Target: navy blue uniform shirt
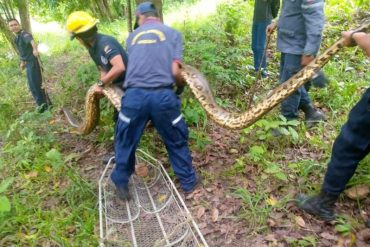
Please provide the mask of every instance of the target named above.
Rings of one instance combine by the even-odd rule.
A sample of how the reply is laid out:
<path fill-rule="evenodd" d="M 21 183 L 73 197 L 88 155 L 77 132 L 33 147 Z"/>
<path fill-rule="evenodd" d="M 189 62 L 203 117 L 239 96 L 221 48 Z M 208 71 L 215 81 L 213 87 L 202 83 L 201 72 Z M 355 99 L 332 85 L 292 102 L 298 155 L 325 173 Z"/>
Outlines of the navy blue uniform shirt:
<path fill-rule="evenodd" d="M 104 72 L 108 72 L 111 70 L 112 66 L 110 62 L 112 58 L 118 55 L 121 55 L 124 65 L 127 70 L 127 62 L 128 60 L 126 52 L 118 41 L 114 38 L 110 36 L 101 34 L 97 34 L 96 40 L 92 48 L 89 49 L 89 53 L 91 57 L 97 66 L 101 68 Z M 125 71 L 116 79 L 111 83 L 116 84 L 123 83 L 125 79 Z"/>
<path fill-rule="evenodd" d="M 25 61 L 29 61 L 32 60 L 36 58 L 33 54 L 33 48 L 31 44 L 31 42 L 33 39 L 32 35 L 29 33 L 25 31 L 21 30 L 20 32 L 16 34 L 15 40 L 14 40 L 20 55 L 21 60 Z"/>
<path fill-rule="evenodd" d="M 127 49 L 129 56 L 129 61 L 124 88 L 137 87 L 146 88 L 167 87 L 172 86 L 175 82 L 175 78 L 173 77 L 172 66 L 173 61 L 181 62 L 182 58 L 182 35 L 174 29 L 169 27 L 154 19 L 148 19 L 145 23 L 138 28 L 131 34 L 127 40 Z"/>
<path fill-rule="evenodd" d="M 271 4 L 269 0 L 255 0 L 254 9 L 253 22 L 262 22 L 271 21 L 273 17 L 272 18 Z"/>
<path fill-rule="evenodd" d="M 298 55 L 316 55 L 319 51 L 325 19 L 324 14 L 324 0 L 283 0 L 283 4 L 278 23 L 277 47 L 280 52 Z"/>

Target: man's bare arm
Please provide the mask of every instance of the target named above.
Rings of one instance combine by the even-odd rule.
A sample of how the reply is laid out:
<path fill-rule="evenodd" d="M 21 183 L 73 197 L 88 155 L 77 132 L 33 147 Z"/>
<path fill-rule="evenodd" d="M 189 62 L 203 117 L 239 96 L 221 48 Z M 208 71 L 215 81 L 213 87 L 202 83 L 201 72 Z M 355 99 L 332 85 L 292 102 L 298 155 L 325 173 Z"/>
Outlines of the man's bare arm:
<path fill-rule="evenodd" d="M 361 32 L 363 33 L 355 33 L 353 36 L 353 38 L 360 48 L 362 48 L 368 57 L 370 57 L 370 34 L 365 33 Z"/>
<path fill-rule="evenodd" d="M 33 49 L 33 55 L 37 57 L 39 55 L 38 48 L 38 47 L 35 41 L 34 40 L 30 40 L 32 41 L 30 42 Z"/>
<path fill-rule="evenodd" d="M 342 36 L 344 39 L 344 45 L 346 46 L 350 46 L 355 45 L 354 42 L 362 49 L 363 49 L 365 53 L 369 58 L 370 56 L 370 34 L 369 34 L 362 32 L 344 31 L 346 32 L 342 32 Z"/>
<path fill-rule="evenodd" d="M 175 81 L 177 86 L 182 87 L 186 85 L 186 81 L 184 79 L 181 74 L 182 68 L 181 69 L 181 64 L 176 61 L 175 60 L 172 64 L 172 69 L 173 75 L 175 79 Z"/>
<path fill-rule="evenodd" d="M 102 75 L 100 79 L 102 80 L 104 84 L 107 84 L 113 81 L 121 75 L 125 70 L 126 69 L 121 55 L 116 55 L 109 61 L 112 66 L 112 68 L 106 73 L 101 73 L 101 75 Z"/>

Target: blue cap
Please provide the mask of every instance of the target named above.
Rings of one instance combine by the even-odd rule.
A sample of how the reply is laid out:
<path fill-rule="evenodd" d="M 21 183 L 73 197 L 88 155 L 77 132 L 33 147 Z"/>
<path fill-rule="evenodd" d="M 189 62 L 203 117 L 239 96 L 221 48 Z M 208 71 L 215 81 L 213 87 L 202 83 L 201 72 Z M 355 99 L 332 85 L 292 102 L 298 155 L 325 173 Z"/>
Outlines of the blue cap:
<path fill-rule="evenodd" d="M 137 7 L 136 12 L 136 16 L 141 15 L 145 13 L 151 12 L 156 13 L 157 13 L 157 11 L 155 5 L 151 2 L 144 2 L 140 4 Z"/>

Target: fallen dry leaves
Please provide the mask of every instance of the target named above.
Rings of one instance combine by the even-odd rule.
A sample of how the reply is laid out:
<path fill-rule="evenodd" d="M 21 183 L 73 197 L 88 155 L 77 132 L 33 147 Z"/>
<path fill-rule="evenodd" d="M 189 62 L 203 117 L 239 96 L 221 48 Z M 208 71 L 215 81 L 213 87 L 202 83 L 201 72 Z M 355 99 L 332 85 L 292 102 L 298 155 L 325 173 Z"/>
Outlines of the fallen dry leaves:
<path fill-rule="evenodd" d="M 305 228 L 306 226 L 306 224 L 304 220 L 301 216 L 296 216 L 295 219 L 295 221 L 300 227 Z"/>
<path fill-rule="evenodd" d="M 199 219 L 204 215 L 206 210 L 205 207 L 201 206 L 200 206 L 198 210 L 197 209 L 196 218 Z"/>
<path fill-rule="evenodd" d="M 215 207 L 212 211 L 212 222 L 217 222 L 219 215 L 219 210 L 216 208 Z"/>
<path fill-rule="evenodd" d="M 195 219 L 209 246 L 236 247 L 259 246 L 289 246 L 286 239 L 289 238 L 299 240 L 307 236 L 316 236 L 317 247 L 338 246 L 351 246 L 341 244 L 353 243 L 354 239 L 343 239 L 334 230 L 333 226 L 324 224 L 316 219 L 297 210 L 293 203 L 288 203 L 283 210 L 274 209 L 266 220 L 263 231 L 256 231 L 256 228 L 251 227 L 250 220 L 241 216 L 244 206 L 243 202 L 231 195 L 236 187 L 246 188 L 251 194 L 261 191 L 258 184 L 259 166 L 254 164 L 247 164 L 244 170 L 239 174 L 229 177 L 223 177 L 219 175 L 235 164 L 235 160 L 248 151 L 248 143 L 240 145 L 238 132 L 229 131 L 212 125 L 206 129 L 211 142 L 203 152 L 192 151 L 194 164 L 198 170 L 203 170 L 208 174 L 212 175 L 212 179 L 205 177 L 204 187 L 187 197 L 185 202 Z M 72 135 L 64 133 L 65 153 L 72 153 L 85 154 L 78 161 L 78 166 L 83 171 L 87 165 L 97 168 L 80 174 L 90 181 L 96 182 L 104 166 L 101 165 L 101 159 L 108 151 L 94 145 L 86 152 L 86 147 L 90 147 L 92 141 L 79 139 Z M 273 195 L 265 201 L 270 205 L 274 205 L 287 195 L 293 197 L 298 190 L 294 185 L 306 183 L 298 178 L 289 188 L 276 184 L 267 184 L 263 186 L 262 191 Z M 283 158 L 284 163 L 288 164 L 297 161 L 297 158 L 304 159 L 321 160 L 323 155 L 322 150 L 312 150 L 305 146 L 290 147 L 286 150 L 286 154 Z M 355 202 L 347 200 L 338 204 L 339 211 L 352 215 L 359 215 Z M 166 154 L 161 154 L 157 157 L 169 167 Z M 46 210 L 61 202 L 51 202 L 43 206 Z M 363 210 L 369 212 L 370 201 L 368 199 Z M 361 240 L 360 229 L 357 235 L 356 245 Z M 239 152 L 230 151 L 233 147 Z M 308 138 L 312 138 L 312 134 L 308 133 Z M 61 187 L 62 182 L 56 186 Z M 364 218 L 369 216 L 365 213 Z M 178 181 L 174 181 L 178 186 Z"/>
<path fill-rule="evenodd" d="M 138 176 L 143 178 L 148 176 L 149 170 L 147 165 L 145 164 L 137 164 L 135 167 L 135 174 Z"/>
<path fill-rule="evenodd" d="M 346 196 L 353 200 L 358 200 L 365 199 L 368 195 L 370 192 L 369 186 L 364 184 L 362 185 L 357 185 L 350 188 L 346 190 L 345 191 Z"/>

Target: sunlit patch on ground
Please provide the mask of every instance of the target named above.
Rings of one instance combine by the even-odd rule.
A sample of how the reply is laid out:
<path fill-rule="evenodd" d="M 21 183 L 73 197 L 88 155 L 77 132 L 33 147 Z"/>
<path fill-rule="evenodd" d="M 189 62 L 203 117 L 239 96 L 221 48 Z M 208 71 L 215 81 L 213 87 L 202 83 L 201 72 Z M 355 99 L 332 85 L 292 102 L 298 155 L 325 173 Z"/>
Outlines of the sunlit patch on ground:
<path fill-rule="evenodd" d="M 41 34 L 47 33 L 51 33 L 57 35 L 66 36 L 68 35 L 66 30 L 58 23 L 54 21 L 53 22 L 41 23 L 34 19 L 31 20 L 32 29 L 33 33 L 43 33 Z"/>
<path fill-rule="evenodd" d="M 47 54 L 50 49 L 48 45 L 44 43 L 40 43 L 38 46 L 38 48 L 39 52 L 43 54 Z"/>
<path fill-rule="evenodd" d="M 217 6 L 221 3 L 226 1 L 224 0 L 202 0 L 188 8 L 183 8 L 176 11 L 174 11 L 167 15 L 165 15 L 164 19 L 165 23 L 170 25 L 175 23 L 179 23 L 183 22 L 187 20 L 193 20 L 206 17 L 216 12 Z"/>

